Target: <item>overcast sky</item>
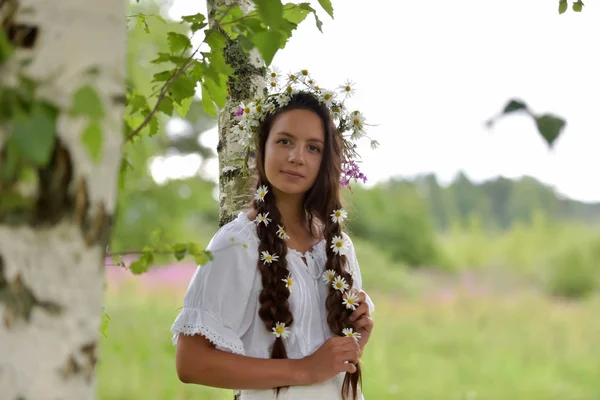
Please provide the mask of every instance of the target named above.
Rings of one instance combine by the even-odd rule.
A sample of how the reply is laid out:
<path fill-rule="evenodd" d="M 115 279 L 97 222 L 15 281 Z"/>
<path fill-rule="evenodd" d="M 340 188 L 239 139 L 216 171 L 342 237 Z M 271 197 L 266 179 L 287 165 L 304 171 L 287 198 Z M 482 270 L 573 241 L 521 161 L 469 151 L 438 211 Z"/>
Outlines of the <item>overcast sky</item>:
<path fill-rule="evenodd" d="M 420 1 L 398 0 L 333 0 L 334 21 L 320 10 L 324 33 L 318 32 L 311 15 L 297 30 L 285 49 L 279 52 L 273 63 L 285 72 L 307 68 L 322 87 L 335 87 L 348 77 L 356 83 L 357 93 L 348 104 L 364 113 L 368 123 L 379 125 L 369 129 L 369 135 L 381 143 L 379 150 L 371 150 L 366 139 L 362 147 L 363 169 L 371 183 L 394 176 L 411 176 L 418 173 L 435 172 L 444 183 L 450 181 L 462 169 L 471 179 L 479 181 L 500 175 L 508 177 L 530 175 L 556 187 L 558 191 L 570 197 L 588 201 L 600 200 L 599 170 L 600 58 L 597 54 L 600 35 L 600 5 L 589 0 L 581 13 L 568 12 L 562 15 L 557 12 L 558 0 L 434 0 Z M 500 111 L 508 100 L 515 97 L 524 100 L 535 112 L 553 112 L 567 118 L 567 125 L 554 150 L 550 150 L 539 136 L 532 120 L 524 116 L 511 116 L 501 121 L 490 131 L 483 122 Z M 205 3 L 177 0 L 170 13 L 173 17 L 205 11 Z M 204 141 L 216 147 L 216 132 L 206 133 Z M 214 163 L 210 167 L 216 177 L 217 167 Z"/>

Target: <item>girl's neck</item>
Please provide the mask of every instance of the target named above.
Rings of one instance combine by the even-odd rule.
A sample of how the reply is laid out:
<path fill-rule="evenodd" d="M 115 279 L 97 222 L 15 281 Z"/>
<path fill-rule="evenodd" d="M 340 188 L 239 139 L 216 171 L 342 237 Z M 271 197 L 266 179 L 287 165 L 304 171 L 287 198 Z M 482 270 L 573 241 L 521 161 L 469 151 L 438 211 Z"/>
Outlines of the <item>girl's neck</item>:
<path fill-rule="evenodd" d="M 307 229 L 306 222 L 306 213 L 304 209 L 303 199 L 303 195 L 288 195 L 274 190 L 274 196 L 275 194 L 277 208 L 278 208 L 282 218 L 282 222 L 287 229 L 293 229 L 301 226 Z"/>

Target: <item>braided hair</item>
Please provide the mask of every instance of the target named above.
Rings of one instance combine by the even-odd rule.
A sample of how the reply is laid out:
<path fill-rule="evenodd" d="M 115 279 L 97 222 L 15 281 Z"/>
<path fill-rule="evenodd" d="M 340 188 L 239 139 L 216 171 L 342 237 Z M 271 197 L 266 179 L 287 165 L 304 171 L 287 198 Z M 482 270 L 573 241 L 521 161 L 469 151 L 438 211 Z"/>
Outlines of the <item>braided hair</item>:
<path fill-rule="evenodd" d="M 271 187 L 265 173 L 264 160 L 266 142 L 273 124 L 277 116 L 284 112 L 299 109 L 314 111 L 321 119 L 325 133 L 324 149 L 319 173 L 313 186 L 305 193 L 303 203 L 311 235 L 316 236 L 313 230 L 317 221 L 321 230 L 317 235 L 323 235 L 327 241 L 327 260 L 325 268 L 332 270 L 352 288 L 353 278 L 346 268 L 348 261 L 346 256 L 335 253 L 329 245 L 335 236 L 342 236 L 342 226 L 329 217 L 332 212 L 341 208 L 340 187 L 342 143 L 327 107 L 319 102 L 311 93 L 299 92 L 291 96 L 289 103 L 266 116 L 259 127 L 256 146 L 256 167 L 258 174 L 256 185 L 257 190 L 262 186 Z M 268 224 L 258 223 L 256 228 L 259 241 L 259 255 L 266 251 L 279 256 L 277 262 L 265 263 L 259 257 L 258 266 L 262 279 L 262 289 L 259 296 L 259 315 L 268 331 L 273 331 L 277 322 L 284 323 L 287 328 L 293 325 L 294 318 L 290 310 L 289 299 L 290 292 L 285 282 L 289 273 L 286 260 L 287 246 L 284 241 L 277 233 L 278 225 L 282 225 L 281 214 L 277 207 L 273 190 L 268 190 L 262 200 L 253 199 L 252 206 L 257 214 L 268 215 L 271 220 Z M 328 325 L 334 334 L 342 336 L 344 328 L 354 328 L 354 324 L 349 318 L 352 312 L 343 305 L 343 293 L 329 285 L 329 293 L 326 301 L 327 319 Z M 357 398 L 357 386 L 362 383 L 360 362 L 355 373 L 346 373 L 341 391 L 342 399 Z M 271 350 L 270 358 L 283 359 L 288 358 L 282 336 L 277 336 Z M 278 395 L 283 386 L 274 389 Z"/>

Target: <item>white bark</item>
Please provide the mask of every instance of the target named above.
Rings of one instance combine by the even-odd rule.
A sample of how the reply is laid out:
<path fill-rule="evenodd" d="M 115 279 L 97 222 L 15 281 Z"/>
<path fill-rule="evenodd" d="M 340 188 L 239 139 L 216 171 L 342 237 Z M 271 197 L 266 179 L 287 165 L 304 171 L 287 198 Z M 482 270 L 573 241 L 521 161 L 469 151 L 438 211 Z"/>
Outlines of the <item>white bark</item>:
<path fill-rule="evenodd" d="M 0 224 L 0 354 L 0 391 L 2 399 L 71 400 L 94 399 L 95 392 L 96 345 L 102 313 L 104 282 L 103 255 L 115 206 L 121 153 L 126 45 L 126 2 L 122 0 L 68 0 L 57 2 L 38 0 L 23 0 L 15 22 L 39 26 L 39 36 L 34 50 L 17 50 L 17 57 L 31 56 L 34 60 L 25 71 L 33 77 L 44 80 L 38 95 L 58 106 L 60 110 L 57 135 L 70 159 L 71 177 L 67 192 L 74 202 L 62 204 L 65 215 L 59 222 L 38 226 L 34 224 Z M 70 106 L 73 93 L 84 84 L 93 85 L 103 101 L 106 113 L 103 123 L 103 147 L 101 160 L 97 163 L 92 162 L 80 139 L 86 118 L 72 119 L 65 112 Z M 16 58 L 1 67 L 0 86 L 13 85 L 17 64 Z M 91 67 L 99 71 L 94 77 L 87 72 Z M 59 173 L 59 165 L 54 165 L 54 172 Z M 21 312 L 30 308 L 31 313 Z"/>
<path fill-rule="evenodd" d="M 250 203 L 248 193 L 253 180 L 240 176 L 243 159 L 239 157 L 243 149 L 232 134 L 235 113 L 241 101 L 247 101 L 260 95 L 265 88 L 266 84 L 263 72 L 264 63 L 257 50 L 253 49 L 249 55 L 245 55 L 234 41 L 230 41 L 225 51 L 225 57 L 227 61 L 234 69 L 238 77 L 230 87 L 228 99 L 223 109 L 219 111 L 218 123 L 219 139 L 219 144 L 217 149 L 219 162 L 219 172 L 220 226 L 230 221 L 243 209 Z M 253 4 L 247 0 L 208 0 L 209 21 L 214 27 L 214 21 L 211 11 L 216 6 L 240 6 L 244 12 L 249 12 Z"/>

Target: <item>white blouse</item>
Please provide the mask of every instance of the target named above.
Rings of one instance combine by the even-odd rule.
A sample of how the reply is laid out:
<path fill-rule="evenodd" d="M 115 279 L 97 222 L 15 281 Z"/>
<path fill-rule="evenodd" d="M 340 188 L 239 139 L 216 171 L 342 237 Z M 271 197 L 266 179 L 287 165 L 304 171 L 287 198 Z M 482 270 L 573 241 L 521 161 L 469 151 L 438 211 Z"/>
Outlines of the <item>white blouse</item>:
<path fill-rule="evenodd" d="M 180 332 L 188 335 L 201 334 L 221 350 L 256 358 L 270 358 L 269 348 L 273 343 L 275 338 L 271 331 L 267 330 L 258 314 L 259 306 L 258 296 L 262 286 L 260 273 L 257 268 L 259 240 L 254 223 L 242 211 L 237 218 L 220 228 L 211 240 L 207 248 L 213 254 L 213 259 L 203 266 L 198 267 L 189 284 L 183 303 L 183 308 L 172 326 L 174 344 Z M 322 240 L 304 254 L 288 248 L 287 265 L 293 280 L 292 292 L 289 297 L 290 309 L 294 316 L 294 322 L 290 329 L 290 336 L 284 341 L 289 359 L 301 359 L 313 353 L 328 339 L 335 336 L 328 326 L 325 304 L 329 289 L 322 277 L 326 263 L 326 241 Z M 339 399 L 344 374 L 342 373 L 322 384 L 309 386 L 295 386 L 280 392 L 278 400 L 315 398 L 326 399 Z M 343 233 L 350 244 L 348 256 L 348 266 L 354 275 L 354 288 L 361 290 L 362 280 L 354 247 L 349 237 Z M 243 390 L 240 395 L 243 400 L 274 399 L 274 390 L 264 390 Z M 367 302 L 370 312 L 374 312 L 374 304 L 367 295 Z"/>

